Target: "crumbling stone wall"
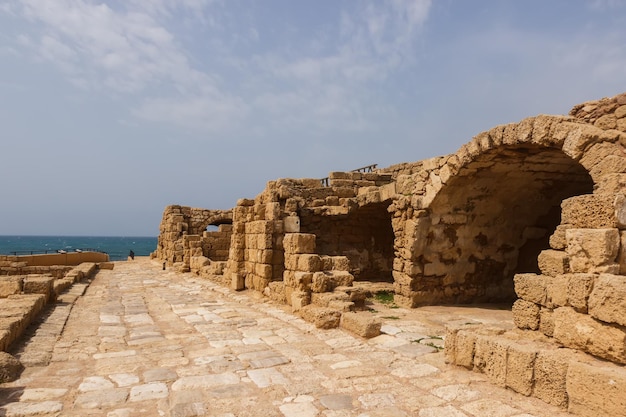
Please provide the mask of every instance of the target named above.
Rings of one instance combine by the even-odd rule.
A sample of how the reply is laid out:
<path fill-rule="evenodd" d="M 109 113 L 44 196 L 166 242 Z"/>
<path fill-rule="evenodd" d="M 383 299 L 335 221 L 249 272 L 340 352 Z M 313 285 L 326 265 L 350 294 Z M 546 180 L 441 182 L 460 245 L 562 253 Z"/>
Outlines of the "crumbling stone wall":
<path fill-rule="evenodd" d="M 302 232 L 314 234 L 317 238 L 317 246 L 319 253 L 340 256 L 345 256 L 349 259 L 350 269 L 356 280 L 381 281 L 392 282 L 393 246 L 394 236 L 391 224 L 391 217 L 387 210 L 390 202 L 366 205 L 356 208 L 345 215 L 335 216 L 319 216 L 306 209 L 301 210 L 301 228 Z"/>
<path fill-rule="evenodd" d="M 508 301 L 515 300 L 513 277 L 516 273 L 541 273 L 541 264 L 550 256 L 563 256 L 545 250 L 565 250 L 551 246 L 569 226 L 561 220 L 561 201 L 580 195 L 618 195 L 625 185 L 624 132 L 619 130 L 625 113 L 622 96 L 574 107 L 571 116 L 537 116 L 513 124 L 498 126 L 480 134 L 454 154 L 412 163 L 403 163 L 375 172 L 332 172 L 325 181 L 314 179 L 281 179 L 269 182 L 265 190 L 254 199 L 241 199 L 232 212 L 232 230 L 226 272 L 234 289 L 250 288 L 260 291 L 284 279 L 285 263 L 283 240 L 285 233 L 300 232 L 314 234 L 317 240 L 316 249 L 320 255 L 345 256 L 349 259 L 349 270 L 356 280 L 388 280 L 394 282 L 397 302 L 412 307 L 424 304 Z M 209 250 L 200 236 L 215 211 L 169 206 L 164 214 L 157 258 L 187 266 L 192 256 L 206 256 Z M 286 221 L 298 221 L 297 230 L 286 230 Z"/>
<path fill-rule="evenodd" d="M 566 125 L 567 135 L 554 132 L 553 137 L 564 137 L 560 150 L 585 169 L 593 183 L 593 191 L 563 199 L 560 205 L 560 221 L 548 240 L 548 247 L 540 252 L 537 258 L 537 272 L 515 274 L 514 286 L 517 297 L 512 309 L 515 331 L 463 326 L 450 329 L 446 339 L 446 361 L 483 373 L 494 383 L 567 409 L 571 413 L 583 416 L 610 415 L 626 415 L 626 404 L 619 399 L 626 386 L 626 372 L 622 366 L 626 363 L 625 278 L 626 264 L 626 186 L 626 129 L 626 94 L 614 98 L 585 103 L 575 107 L 570 114 L 585 125 L 578 126 Z"/>
<path fill-rule="evenodd" d="M 626 140 L 626 93 L 615 97 L 576 105 L 568 116 L 537 116 L 482 132 L 455 153 L 412 163 L 403 163 L 373 172 L 332 172 L 327 179 L 282 179 L 268 182 L 264 191 L 253 199 L 240 199 L 231 213 L 171 206 L 164 213 L 156 257 L 185 266 L 192 257 L 204 268 L 209 251 L 204 230 L 217 215 L 225 224 L 232 220 L 228 259 L 222 280 L 235 289 L 251 288 L 284 303 L 324 328 L 350 322 L 339 317 L 355 317 L 353 329 L 375 329 L 381 326 L 352 311 L 365 295 L 358 287 L 360 280 L 393 281 L 396 303 L 411 307 L 418 305 L 506 301 L 511 303 L 516 331 L 465 328 L 451 330 L 446 341 L 446 360 L 486 374 L 494 383 L 563 407 L 582 415 L 593 415 L 594 408 L 585 406 L 586 397 L 593 396 L 595 409 L 610 415 L 626 414 L 626 405 L 608 406 L 601 384 L 586 383 L 587 379 L 614 382 L 626 388 L 626 371 L 611 365 L 587 365 L 592 357 L 626 366 Z M 362 330 L 362 335 L 375 335 L 376 331 Z"/>
<path fill-rule="evenodd" d="M 223 261 L 228 250 L 226 243 L 230 238 L 230 229 L 224 226 L 216 232 L 207 232 L 207 227 L 211 225 L 227 225 L 232 223 L 232 210 L 211 210 L 174 205 L 165 208 L 160 226 L 160 233 L 158 239 L 156 251 L 151 256 L 163 260 L 169 266 L 177 266 L 184 271 L 189 271 L 192 257 L 204 256 L 208 257 L 213 256 L 219 261 Z"/>

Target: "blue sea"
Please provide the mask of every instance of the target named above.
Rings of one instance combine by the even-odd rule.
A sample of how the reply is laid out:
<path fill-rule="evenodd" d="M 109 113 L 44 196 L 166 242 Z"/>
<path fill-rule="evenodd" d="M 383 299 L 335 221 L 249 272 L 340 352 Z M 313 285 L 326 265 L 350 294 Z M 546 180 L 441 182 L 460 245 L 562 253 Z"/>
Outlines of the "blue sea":
<path fill-rule="evenodd" d="M 16 253 L 19 255 L 29 254 L 50 253 L 60 250 L 70 251 L 90 249 L 108 253 L 111 261 L 126 260 L 131 249 L 135 254 L 135 256 L 147 256 L 152 252 L 156 250 L 157 244 L 157 237 L 107 237 L 85 236 L 0 236 L 0 254 L 11 255 Z"/>

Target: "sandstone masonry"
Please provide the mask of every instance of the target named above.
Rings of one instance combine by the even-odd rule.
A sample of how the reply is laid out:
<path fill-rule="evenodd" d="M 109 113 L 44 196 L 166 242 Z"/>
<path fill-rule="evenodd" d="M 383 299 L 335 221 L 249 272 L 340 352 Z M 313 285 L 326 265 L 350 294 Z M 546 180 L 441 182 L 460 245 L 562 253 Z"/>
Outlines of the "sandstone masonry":
<path fill-rule="evenodd" d="M 494 383 L 566 408 L 579 415 L 592 415 L 597 409 L 608 415 L 626 414 L 624 402 L 605 402 L 608 380 L 620 387 L 626 380 L 626 320 L 626 120 L 626 94 L 575 106 L 568 117 L 540 115 L 482 132 L 452 155 L 377 169 L 330 173 L 327 179 L 280 179 L 268 182 L 265 190 L 253 199 L 241 199 L 231 211 L 206 210 L 177 206 L 165 208 L 156 256 L 168 265 L 218 280 L 234 289 L 252 289 L 287 304 L 320 327 L 345 326 L 366 337 L 376 334 L 376 323 L 363 323 L 359 314 L 372 282 L 393 290 L 396 303 L 410 307 L 438 304 L 513 302 L 514 332 L 471 328 L 451 329 L 445 344 L 448 361 L 488 375 Z M 206 231 L 208 225 L 229 225 L 215 232 Z M 593 405 L 583 399 L 592 396 Z"/>

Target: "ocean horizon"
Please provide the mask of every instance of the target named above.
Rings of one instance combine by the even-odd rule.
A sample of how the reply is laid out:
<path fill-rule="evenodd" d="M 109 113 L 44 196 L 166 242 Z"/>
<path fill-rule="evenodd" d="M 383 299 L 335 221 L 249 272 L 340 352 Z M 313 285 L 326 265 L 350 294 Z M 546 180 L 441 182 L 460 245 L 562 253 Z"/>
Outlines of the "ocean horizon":
<path fill-rule="evenodd" d="M 149 256 L 151 252 L 156 250 L 158 237 L 120 236 L 45 236 L 23 235 L 0 235 L 0 254 L 5 255 L 39 253 L 53 253 L 60 250 L 69 251 L 90 249 L 107 253 L 111 261 L 126 260 L 131 250 L 138 256 Z"/>

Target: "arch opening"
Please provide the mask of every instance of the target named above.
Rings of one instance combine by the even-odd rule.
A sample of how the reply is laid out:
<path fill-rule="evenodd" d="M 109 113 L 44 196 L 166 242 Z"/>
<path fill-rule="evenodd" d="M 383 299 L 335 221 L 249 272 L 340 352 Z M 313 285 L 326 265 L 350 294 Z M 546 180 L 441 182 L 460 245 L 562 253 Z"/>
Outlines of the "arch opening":
<path fill-rule="evenodd" d="M 226 262 L 228 260 L 230 245 L 232 234 L 232 220 L 228 219 L 222 219 L 211 222 L 207 225 L 202 235 L 202 255 L 214 261 Z"/>
<path fill-rule="evenodd" d="M 350 271 L 356 281 L 393 282 L 392 271 L 394 252 L 394 235 L 391 222 L 391 215 L 387 210 L 391 202 L 385 202 L 369 204 L 356 208 L 346 215 L 322 216 L 316 216 L 301 214 L 301 229 L 303 233 L 312 233 L 316 235 L 316 253 L 334 256 L 346 256 L 350 263 Z"/>
<path fill-rule="evenodd" d="M 561 220 L 560 204 L 565 198 L 593 192 L 593 182 L 588 172 L 559 149 L 542 147 L 535 145 L 494 148 L 479 156 L 446 184 L 430 206 L 431 224 L 426 235 L 427 244 L 422 253 L 416 254 L 423 264 L 425 281 L 433 281 L 443 289 L 443 303 L 512 302 L 515 298 L 513 275 L 524 272 L 539 272 L 537 257 L 542 250 L 549 249 L 549 239 Z"/>

